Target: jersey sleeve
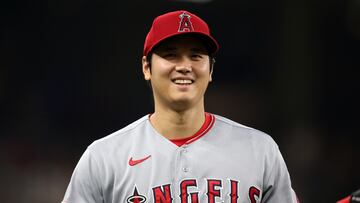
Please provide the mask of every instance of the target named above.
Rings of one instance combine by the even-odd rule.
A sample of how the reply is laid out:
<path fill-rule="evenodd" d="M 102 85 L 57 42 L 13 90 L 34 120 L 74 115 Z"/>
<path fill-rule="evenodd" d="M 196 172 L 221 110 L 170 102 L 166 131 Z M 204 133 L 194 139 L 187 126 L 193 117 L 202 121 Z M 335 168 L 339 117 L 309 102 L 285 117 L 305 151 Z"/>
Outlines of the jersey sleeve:
<path fill-rule="evenodd" d="M 263 191 L 264 190 L 263 194 L 262 203 L 277 203 L 281 202 L 294 203 L 298 202 L 295 192 L 292 188 L 291 183 L 290 176 L 287 168 L 285 162 L 279 149 L 275 142 L 270 153 L 268 153 L 272 155 L 268 162 L 269 166 L 268 167 L 270 170 L 264 174 L 266 174 Z"/>
<path fill-rule="evenodd" d="M 103 202 L 103 200 L 101 192 L 101 188 L 98 180 L 99 178 L 99 171 L 97 166 L 97 162 L 91 154 L 91 150 L 87 149 L 82 156 L 76 166 L 72 174 L 70 182 L 68 186 L 62 203 L 99 203 Z"/>

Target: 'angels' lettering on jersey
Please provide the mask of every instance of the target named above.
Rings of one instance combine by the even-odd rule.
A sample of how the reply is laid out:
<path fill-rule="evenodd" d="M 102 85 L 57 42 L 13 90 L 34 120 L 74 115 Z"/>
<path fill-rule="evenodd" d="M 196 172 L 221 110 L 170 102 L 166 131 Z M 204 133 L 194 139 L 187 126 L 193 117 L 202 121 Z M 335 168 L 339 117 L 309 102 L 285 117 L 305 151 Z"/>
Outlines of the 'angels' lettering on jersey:
<path fill-rule="evenodd" d="M 218 179 L 206 179 L 206 187 L 205 189 L 206 193 L 200 194 L 201 189 L 199 188 L 197 179 L 185 179 L 178 185 L 179 195 L 176 197 L 173 196 L 171 190 L 174 189 L 171 184 L 166 184 L 161 186 L 157 186 L 152 188 L 153 194 L 152 198 L 154 203 L 170 203 L 174 202 L 189 203 L 199 203 L 199 195 L 206 195 L 207 203 L 212 203 L 221 202 L 236 203 L 240 202 L 238 188 L 239 181 L 228 179 L 228 185 L 223 185 L 223 181 Z M 256 203 L 256 201 L 260 200 L 260 189 L 252 185 L 248 190 L 248 197 L 240 197 L 245 198 L 251 203 Z M 128 197 L 127 200 L 128 203 L 133 202 L 144 202 L 150 197 L 145 197 L 145 195 L 139 193 L 137 188 L 135 185 L 133 194 Z M 223 193 L 223 187 L 229 187 L 227 195 Z"/>

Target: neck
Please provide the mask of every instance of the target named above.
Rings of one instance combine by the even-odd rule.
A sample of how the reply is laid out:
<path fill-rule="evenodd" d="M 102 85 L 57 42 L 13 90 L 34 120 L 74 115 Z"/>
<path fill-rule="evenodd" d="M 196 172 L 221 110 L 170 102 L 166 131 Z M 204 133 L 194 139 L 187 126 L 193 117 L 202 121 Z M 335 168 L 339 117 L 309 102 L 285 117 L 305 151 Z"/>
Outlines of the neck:
<path fill-rule="evenodd" d="M 150 120 L 153 126 L 160 134 L 169 139 L 180 139 L 185 138 L 191 136 L 197 132 L 201 127 L 205 120 L 205 113 L 203 105 L 197 108 L 194 108 L 181 111 L 177 111 L 170 109 L 166 109 L 160 108 L 155 110 L 154 114 L 151 115 Z"/>

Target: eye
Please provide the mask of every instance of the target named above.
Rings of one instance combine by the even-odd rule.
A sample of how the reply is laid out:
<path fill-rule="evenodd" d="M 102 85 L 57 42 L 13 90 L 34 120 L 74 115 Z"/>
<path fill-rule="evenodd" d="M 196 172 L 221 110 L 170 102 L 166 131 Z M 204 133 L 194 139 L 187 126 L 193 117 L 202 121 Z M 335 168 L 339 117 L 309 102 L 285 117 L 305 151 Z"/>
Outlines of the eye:
<path fill-rule="evenodd" d="M 162 57 L 168 59 L 175 58 L 176 57 L 176 53 L 172 53 L 171 52 L 167 53 L 164 53 Z"/>
<path fill-rule="evenodd" d="M 199 60 L 203 58 L 204 57 L 200 54 L 195 54 L 197 53 L 193 54 L 192 53 L 191 58 L 194 60 Z"/>

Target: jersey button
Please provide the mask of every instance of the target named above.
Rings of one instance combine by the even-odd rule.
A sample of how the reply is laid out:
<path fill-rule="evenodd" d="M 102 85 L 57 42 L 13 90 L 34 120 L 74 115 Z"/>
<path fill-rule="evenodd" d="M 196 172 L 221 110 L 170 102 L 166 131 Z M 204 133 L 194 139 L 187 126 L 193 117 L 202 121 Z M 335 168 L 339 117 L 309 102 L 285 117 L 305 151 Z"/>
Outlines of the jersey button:
<path fill-rule="evenodd" d="M 188 171 L 189 173 L 189 168 L 185 167 L 183 168 L 183 172 L 187 173 Z"/>

